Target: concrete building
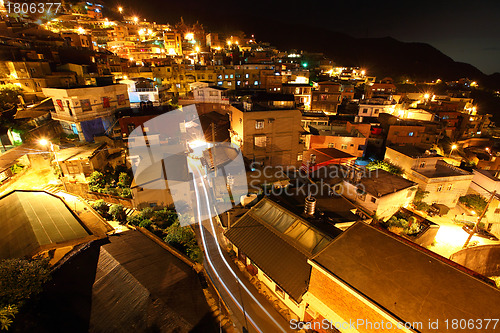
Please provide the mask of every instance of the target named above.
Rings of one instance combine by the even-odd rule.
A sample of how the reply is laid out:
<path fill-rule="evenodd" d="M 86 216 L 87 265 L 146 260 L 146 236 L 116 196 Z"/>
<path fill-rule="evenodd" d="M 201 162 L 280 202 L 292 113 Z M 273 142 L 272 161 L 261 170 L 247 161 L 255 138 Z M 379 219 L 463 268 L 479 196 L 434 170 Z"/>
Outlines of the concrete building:
<path fill-rule="evenodd" d="M 267 94 L 259 96 L 255 96 L 249 99 L 242 104 L 233 104 L 229 110 L 231 126 L 231 142 L 240 146 L 243 156 L 262 165 L 283 166 L 300 166 L 304 147 L 300 139 L 301 134 L 303 130 L 301 124 L 301 112 L 294 108 L 294 96 L 274 94 Z"/>
<path fill-rule="evenodd" d="M 126 85 L 116 84 L 112 85 L 95 87 L 90 86 L 78 88 L 70 88 L 66 89 L 54 88 L 43 88 L 43 92 L 46 97 L 52 98 L 55 109 L 52 114 L 52 118 L 59 121 L 65 133 L 78 135 L 80 140 L 93 141 L 95 135 L 102 135 L 114 124 L 115 120 L 114 114 L 118 109 L 125 108 L 130 106 Z"/>
<path fill-rule="evenodd" d="M 303 321 L 311 323 L 307 328 L 322 333 L 335 331 L 348 332 L 373 333 L 384 331 L 393 332 L 413 332 L 432 333 L 437 330 L 441 332 L 452 332 L 443 326 L 449 318 L 461 318 L 466 315 L 472 320 L 480 320 L 486 316 L 496 316 L 496 305 L 500 300 L 500 291 L 487 279 L 479 275 L 471 275 L 471 271 L 406 240 L 365 223 L 357 222 L 326 246 L 324 250 L 312 259 L 308 259 L 311 269 L 308 292 L 302 298 L 308 304 Z M 476 332 L 496 332 L 494 327 L 472 330 Z M 333 324 L 324 327 L 325 319 Z"/>
<path fill-rule="evenodd" d="M 327 81 L 325 82 L 320 82 L 318 85 L 318 90 L 312 91 L 312 95 L 311 110 L 319 110 L 324 112 L 327 114 L 336 114 L 338 105 L 342 102 L 342 85 L 334 82 Z"/>
<path fill-rule="evenodd" d="M 428 192 L 423 201 L 429 204 L 438 203 L 453 208 L 458 202 L 459 197 L 466 194 L 472 181 L 473 175 L 468 172 L 448 164 L 442 160 L 443 157 L 432 151 L 410 145 L 400 146 L 387 147 L 385 155 L 385 159 L 391 163 L 402 167 L 405 173 L 405 177 L 412 181 L 416 182 L 421 190 Z"/>
<path fill-rule="evenodd" d="M 365 171 L 352 169 L 350 176 L 342 181 L 343 191 L 344 196 L 359 205 L 371 215 L 375 215 L 380 219 L 384 220 L 388 219 L 398 211 L 401 207 L 409 205 L 413 200 L 417 190 L 417 184 L 413 182 L 380 169 L 369 171 Z M 361 173 L 358 178 L 357 173 Z"/>
<path fill-rule="evenodd" d="M 141 103 L 146 103 L 151 102 L 153 106 L 158 106 L 162 103 L 160 102 L 165 99 L 165 95 L 163 87 L 159 88 L 158 86 L 154 84 L 154 81 L 149 79 L 143 78 L 136 78 L 129 80 L 122 80 L 118 83 L 127 85 L 127 89 L 129 98 L 130 106 L 133 107 L 140 107 Z"/>
<path fill-rule="evenodd" d="M 312 92 L 312 86 L 309 84 L 287 83 L 289 84 L 283 84 L 282 92 L 288 94 L 293 94 L 295 97 L 295 101 L 296 105 L 300 107 L 300 106 L 304 107 L 304 110 L 311 110 Z"/>
<path fill-rule="evenodd" d="M 367 142 L 367 137 L 360 132 L 357 128 L 353 127 L 349 122 L 343 125 L 336 125 L 324 126 L 318 125 L 314 126 L 310 125 L 309 130 L 310 134 L 305 135 L 305 141 L 306 149 L 316 148 L 334 148 L 340 150 L 356 157 L 362 157 L 365 151 Z"/>

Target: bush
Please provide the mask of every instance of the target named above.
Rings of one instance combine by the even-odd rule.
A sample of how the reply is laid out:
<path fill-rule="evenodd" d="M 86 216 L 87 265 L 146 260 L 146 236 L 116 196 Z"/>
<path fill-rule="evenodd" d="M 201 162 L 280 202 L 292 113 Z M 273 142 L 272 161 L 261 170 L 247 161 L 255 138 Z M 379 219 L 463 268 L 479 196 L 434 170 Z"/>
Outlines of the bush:
<path fill-rule="evenodd" d="M 105 177 L 104 177 L 103 173 L 102 173 L 98 171 L 94 171 L 87 179 L 90 191 L 99 192 L 99 189 L 101 189 L 105 187 L 106 183 Z"/>
<path fill-rule="evenodd" d="M 98 212 L 103 216 L 108 215 L 109 209 L 108 205 L 106 204 L 104 200 L 101 199 L 96 201 L 91 205 L 93 209 L 94 209 Z"/>
<path fill-rule="evenodd" d="M 117 221 L 122 222 L 126 221 L 126 214 L 123 205 L 119 204 L 113 204 L 109 209 L 109 213 L 113 218 L 113 219 Z"/>
<path fill-rule="evenodd" d="M 387 161 L 381 160 L 383 161 L 373 161 L 368 164 L 367 167 L 368 170 L 372 170 L 381 169 L 395 175 L 401 176 L 404 172 L 402 168 L 391 163 Z"/>
<path fill-rule="evenodd" d="M 21 164 L 17 163 L 13 165 L 10 168 L 12 173 L 15 174 L 19 173 L 24 170 L 25 166 Z"/>
<path fill-rule="evenodd" d="M 459 202 L 466 206 L 466 207 L 475 211 L 478 215 L 482 214 L 483 210 L 486 208 L 487 204 L 487 200 L 482 197 L 481 195 L 477 194 L 468 194 L 470 195 L 466 195 L 459 198 Z"/>
<path fill-rule="evenodd" d="M 0 262 L 0 307 L 4 307 L 10 305 L 20 306 L 26 300 L 42 291 L 44 283 L 50 279 L 49 261 L 46 259 L 36 259 L 32 260 L 18 259 L 5 259 Z"/>
<path fill-rule="evenodd" d="M 123 188 L 121 191 L 120 196 L 124 198 L 131 198 L 132 196 L 130 188 Z"/>
<path fill-rule="evenodd" d="M 131 182 L 131 178 L 127 173 L 123 172 L 122 172 L 119 174 L 117 186 L 121 188 L 130 188 Z"/>

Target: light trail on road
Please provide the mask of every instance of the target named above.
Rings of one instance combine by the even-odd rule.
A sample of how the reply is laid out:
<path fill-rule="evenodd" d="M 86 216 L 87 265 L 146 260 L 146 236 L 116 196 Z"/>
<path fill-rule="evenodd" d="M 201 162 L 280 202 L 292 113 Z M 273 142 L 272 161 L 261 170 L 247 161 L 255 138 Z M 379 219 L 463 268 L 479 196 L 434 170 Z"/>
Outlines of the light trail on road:
<path fill-rule="evenodd" d="M 208 191 L 205 184 L 201 173 L 198 168 L 194 167 L 200 177 L 202 187 L 205 193 L 205 197 L 207 208 L 208 216 L 218 252 L 223 262 L 229 271 L 234 277 L 238 283 L 248 294 L 261 309 L 282 332 L 287 332 L 271 315 L 262 305 L 245 285 L 240 282 L 238 277 L 226 260 L 217 241 L 217 234 L 211 216 L 211 210 Z M 248 318 L 256 330 L 260 332 L 263 332 L 247 312 L 243 310 L 243 308 L 236 299 L 236 298 L 231 292 L 218 273 L 215 268 L 206 245 L 206 236 L 202 226 L 202 223 L 200 207 L 200 199 L 198 190 L 196 177 L 193 177 L 195 193 L 197 202 L 197 214 L 199 222 L 202 241 L 206 256 L 207 261 L 219 280 L 235 303 L 238 307 Z M 194 174 L 193 170 L 190 165 L 189 168 L 190 172 Z"/>

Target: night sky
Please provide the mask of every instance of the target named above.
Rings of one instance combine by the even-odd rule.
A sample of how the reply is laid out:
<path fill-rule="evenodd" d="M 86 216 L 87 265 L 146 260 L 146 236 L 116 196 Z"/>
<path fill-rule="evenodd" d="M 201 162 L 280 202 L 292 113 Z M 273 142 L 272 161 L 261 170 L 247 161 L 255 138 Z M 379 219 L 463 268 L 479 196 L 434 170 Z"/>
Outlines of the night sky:
<path fill-rule="evenodd" d="M 226 0 L 208 1 L 198 0 L 176 1 L 154 0 L 143 1 L 131 0 L 104 0 L 111 6 L 117 7 L 118 2 L 143 17 L 161 23 L 176 23 L 182 15 L 186 22 L 191 23 L 197 20 L 210 30 L 221 30 L 240 29 L 249 34 L 253 33 L 252 29 L 263 31 L 263 27 L 278 28 L 280 24 L 298 24 L 311 27 L 318 27 L 347 34 L 356 37 L 384 37 L 389 36 L 407 42 L 424 42 L 430 44 L 455 60 L 472 64 L 486 74 L 500 71 L 500 1 L 472 1 L 452 0 L 446 1 L 438 0 L 402 1 L 384 0 L 380 1 L 344 0 L 290 2 L 275 0 L 236 1 Z M 294 33 L 291 28 L 283 33 Z"/>

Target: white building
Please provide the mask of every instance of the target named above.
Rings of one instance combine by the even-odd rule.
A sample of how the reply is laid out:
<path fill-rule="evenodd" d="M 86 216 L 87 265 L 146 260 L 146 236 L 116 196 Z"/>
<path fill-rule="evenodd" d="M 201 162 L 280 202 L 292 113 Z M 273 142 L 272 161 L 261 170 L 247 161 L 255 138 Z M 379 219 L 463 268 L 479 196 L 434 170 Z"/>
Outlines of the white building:
<path fill-rule="evenodd" d="M 127 85 L 127 89 L 129 97 L 131 107 L 139 107 L 141 102 L 146 103 L 151 102 L 155 106 L 160 106 L 160 91 L 158 87 L 154 85 L 152 80 L 144 78 L 136 78 L 132 79 L 120 80 L 119 83 Z"/>
<path fill-rule="evenodd" d="M 54 120 L 58 120 L 66 134 L 74 134 L 78 135 L 80 140 L 93 141 L 94 136 L 103 135 L 114 124 L 115 120 L 114 114 L 118 109 L 123 108 L 130 107 L 126 85 L 114 84 L 100 87 L 90 86 L 75 88 L 64 89 L 56 88 L 43 88 L 42 90 L 45 96 L 51 98 L 54 105 L 54 110 L 51 115 Z"/>

